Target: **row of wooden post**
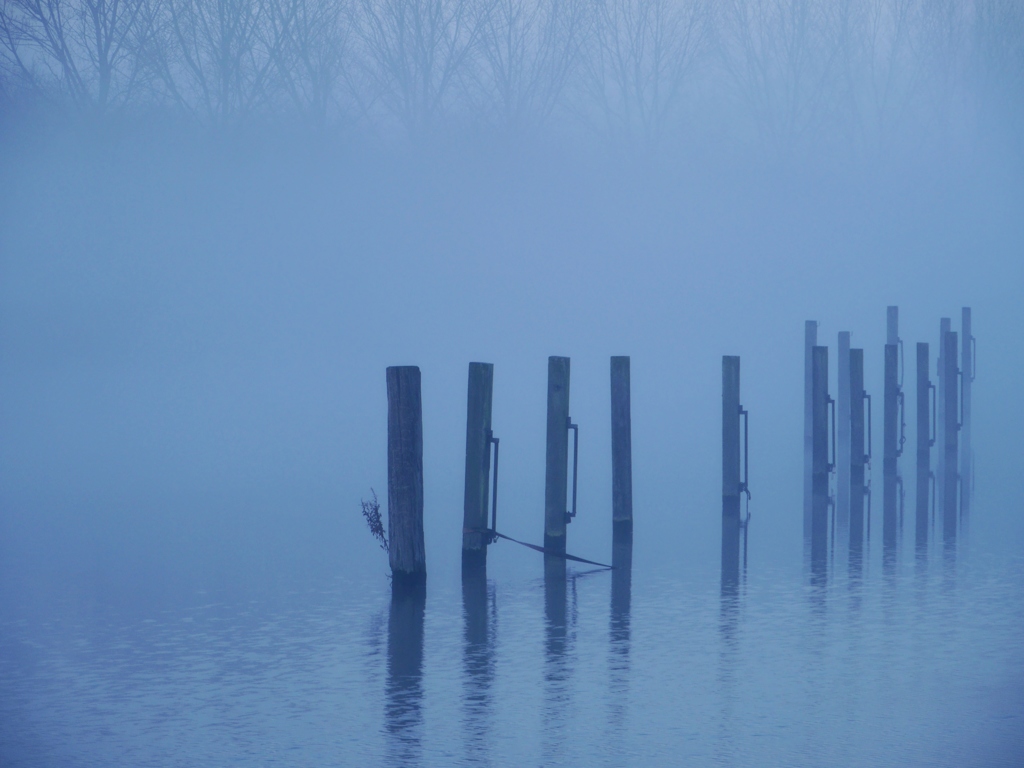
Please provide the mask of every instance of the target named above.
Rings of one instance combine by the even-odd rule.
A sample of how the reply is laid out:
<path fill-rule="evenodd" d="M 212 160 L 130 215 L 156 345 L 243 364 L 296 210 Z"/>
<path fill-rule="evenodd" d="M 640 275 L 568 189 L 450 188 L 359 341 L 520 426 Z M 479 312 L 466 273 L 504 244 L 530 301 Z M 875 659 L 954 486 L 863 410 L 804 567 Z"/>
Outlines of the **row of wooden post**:
<path fill-rule="evenodd" d="M 388 532 L 390 564 L 394 586 L 403 588 L 420 587 L 426 582 L 423 515 L 422 409 L 419 367 L 397 366 L 387 368 L 388 420 Z M 492 428 L 494 364 L 470 362 L 468 376 L 464 516 L 462 540 L 463 569 L 471 570 L 485 568 L 487 547 L 495 536 L 496 477 L 491 477 L 492 457 L 496 476 L 498 443 Z M 571 424 L 569 408 L 570 359 L 553 355 L 548 361 L 544 550 L 555 557 L 566 554 L 566 530 L 572 514 L 567 510 L 569 442 L 569 428 L 579 428 Z M 614 356 L 610 362 L 612 454 L 612 485 L 613 559 L 625 557 L 623 543 L 632 536 L 632 472 L 630 380 L 630 357 Z M 572 510 L 575 514 L 575 484 Z"/>
<path fill-rule="evenodd" d="M 805 476 L 804 534 L 812 564 L 824 562 L 838 532 L 841 544 L 848 545 L 852 563 L 862 556 L 865 533 L 870 533 L 870 488 L 865 478 L 870 465 L 870 397 L 864 389 L 862 349 L 851 349 L 849 332 L 839 333 L 838 403 L 834 403 L 828 391 L 828 347 L 817 345 L 817 322 L 808 320 L 805 326 Z M 969 510 L 973 479 L 971 445 L 971 383 L 974 377 L 974 339 L 971 326 L 971 309 L 965 306 L 962 313 L 962 332 L 958 338 L 948 318 L 941 319 L 937 394 L 932 401 L 928 343 L 917 343 L 916 476 L 915 537 L 918 547 L 927 546 L 930 498 L 942 509 L 943 538 L 947 543 L 955 541 L 957 530 Z M 887 308 L 887 336 L 884 350 L 883 405 L 883 552 L 893 557 L 903 517 L 903 484 L 898 465 L 906 442 L 903 382 L 903 353 L 898 324 L 898 307 Z M 939 442 L 939 477 L 937 483 L 931 468 L 931 446 Z M 832 495 L 830 479 L 836 473 L 836 494 Z M 829 537 L 829 510 L 835 510 Z"/>

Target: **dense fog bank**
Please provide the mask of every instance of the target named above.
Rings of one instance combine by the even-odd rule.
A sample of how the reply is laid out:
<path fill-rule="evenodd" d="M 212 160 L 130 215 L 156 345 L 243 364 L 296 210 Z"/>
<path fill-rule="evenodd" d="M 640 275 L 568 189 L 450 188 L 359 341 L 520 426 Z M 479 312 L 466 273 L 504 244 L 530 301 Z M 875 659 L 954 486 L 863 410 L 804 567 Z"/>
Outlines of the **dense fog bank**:
<path fill-rule="evenodd" d="M 1015 0 L 770 0 L 600 0 L 98 0 L 8 0 L 0 6 L 0 102 L 8 112 L 32 107 L 100 123 L 143 115 L 224 129 L 266 120 L 329 134 L 355 132 L 419 143 L 454 134 L 490 133 L 513 142 L 555 138 L 671 153 L 685 146 L 726 140 L 776 155 L 810 144 L 860 155 L 891 152 L 906 142 L 939 144 L 983 130 L 1005 131 L 1019 143 L 1024 114 L 1024 11 Z"/>
<path fill-rule="evenodd" d="M 571 413 L 581 426 L 580 517 L 572 526 L 572 549 L 590 557 L 608 556 L 610 519 L 608 355 L 629 353 L 633 361 L 635 502 L 638 546 L 688 573 L 713 573 L 718 559 L 720 355 L 742 355 L 744 403 L 750 410 L 756 529 L 751 564 L 800 563 L 802 323 L 815 317 L 828 344 L 844 329 L 864 348 L 869 387 L 879 390 L 886 304 L 899 304 L 904 339 L 936 342 L 939 317 L 973 306 L 980 353 L 975 412 L 978 502 L 974 530 L 1012 551 L 1024 538 L 1014 505 L 1024 490 L 1017 466 L 1024 451 L 1024 413 L 1015 394 L 1024 383 L 1020 344 L 1024 184 L 1019 153 L 1005 131 L 973 131 L 940 144 L 907 142 L 862 158 L 809 142 L 780 152 L 726 137 L 662 151 L 552 137 L 510 142 L 491 132 L 456 132 L 416 143 L 358 131 L 322 134 L 269 122 L 214 127 L 128 115 L 90 124 L 22 110 L 6 120 L 0 171 L 0 571 L 9 594 L 78 590 L 88 595 L 250 588 L 299 578 L 387 570 L 357 512 L 372 487 L 385 498 L 385 366 L 416 363 L 423 371 L 428 563 L 437 577 L 456 572 L 462 509 L 466 364 L 476 359 L 495 363 L 494 424 L 502 442 L 502 514 L 507 532 L 535 541 L 542 531 L 545 358 L 553 353 L 572 357 Z M 531 556 L 504 550 L 494 567 L 533 576 Z"/>

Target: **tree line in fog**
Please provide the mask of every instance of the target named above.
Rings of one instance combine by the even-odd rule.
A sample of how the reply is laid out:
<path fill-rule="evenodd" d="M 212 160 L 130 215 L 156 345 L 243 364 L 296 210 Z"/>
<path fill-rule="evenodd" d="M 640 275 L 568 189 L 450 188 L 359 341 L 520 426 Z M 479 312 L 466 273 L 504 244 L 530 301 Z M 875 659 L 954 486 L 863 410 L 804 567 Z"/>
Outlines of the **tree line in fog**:
<path fill-rule="evenodd" d="M 986 110 L 1020 110 L 1024 100 L 1024 3 L 1019 0 L 0 0 L 0 97 L 7 106 L 39 101 L 93 117 L 166 108 L 205 124 L 231 124 L 261 116 L 296 121 L 320 128 L 359 126 L 418 138 L 461 124 L 526 135 L 556 127 L 587 130 L 609 138 L 652 146 L 677 138 L 696 125 L 706 134 L 739 133 L 780 147 L 807 134 L 838 136 L 853 142 L 881 142 L 912 125 L 952 130 Z"/>

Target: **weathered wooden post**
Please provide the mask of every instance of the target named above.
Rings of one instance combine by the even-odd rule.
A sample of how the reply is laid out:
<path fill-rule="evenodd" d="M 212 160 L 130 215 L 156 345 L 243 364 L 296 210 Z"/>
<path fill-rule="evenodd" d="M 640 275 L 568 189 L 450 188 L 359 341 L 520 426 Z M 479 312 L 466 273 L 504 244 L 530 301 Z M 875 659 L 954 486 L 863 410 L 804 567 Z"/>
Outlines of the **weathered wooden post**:
<path fill-rule="evenodd" d="M 841 554 L 848 540 L 849 530 L 851 459 L 850 437 L 851 427 L 850 332 L 839 332 L 838 337 L 837 425 L 836 486 L 836 525 L 838 529 L 839 550 Z"/>
<path fill-rule="evenodd" d="M 946 385 L 944 371 L 944 344 L 945 336 L 951 329 L 951 318 L 940 318 L 940 332 L 937 350 L 937 404 L 936 443 L 939 447 L 937 458 L 936 500 L 939 510 L 944 509 L 944 493 L 945 459 L 945 423 Z"/>
<path fill-rule="evenodd" d="M 488 518 L 492 432 L 491 423 L 493 379 L 493 364 L 469 363 L 467 406 L 466 450 L 462 563 L 464 569 L 485 567 L 486 563 Z"/>
<path fill-rule="evenodd" d="M 805 322 L 804 360 L 805 364 L 804 413 L 804 540 L 809 542 L 811 535 L 812 504 L 813 490 L 813 355 L 812 351 L 817 342 L 817 321 L 809 320 Z"/>
<path fill-rule="evenodd" d="M 897 531 L 897 470 L 899 417 L 898 356 L 898 345 L 889 343 L 885 345 L 884 370 L 883 460 L 883 551 L 891 556 L 895 550 Z"/>
<path fill-rule="evenodd" d="M 958 378 L 960 373 L 958 365 L 957 332 L 950 331 L 945 334 L 942 353 L 943 363 L 944 411 L 944 462 L 942 483 L 944 488 L 943 493 L 943 537 L 945 542 L 952 543 L 956 539 L 958 516 L 958 463 L 957 459 L 959 428 L 959 393 Z"/>
<path fill-rule="evenodd" d="M 612 457 L 612 501 L 613 539 L 632 530 L 633 521 L 632 506 L 631 416 L 630 383 L 630 358 L 626 356 L 612 356 L 610 362 Z"/>
<path fill-rule="evenodd" d="M 545 523 L 544 546 L 549 552 L 564 554 L 566 550 L 567 500 L 567 479 L 569 404 L 570 358 L 551 356 L 549 360 L 548 375 L 545 505 Z"/>
<path fill-rule="evenodd" d="M 850 445 L 850 562 L 856 569 L 862 564 L 865 522 L 865 480 L 866 468 L 870 460 L 870 441 L 865 432 L 866 423 L 870 434 L 870 416 L 865 417 L 865 404 L 871 401 L 864 389 L 863 364 L 863 349 L 851 349 L 849 361 L 850 369 L 851 410 Z"/>
<path fill-rule="evenodd" d="M 738 356 L 722 356 L 722 478 L 723 520 L 735 519 L 739 523 L 741 496 L 743 488 L 741 476 L 740 360 Z"/>
<path fill-rule="evenodd" d="M 623 658 L 628 658 L 630 634 L 631 574 L 633 532 L 632 503 L 630 374 L 630 358 L 625 356 L 611 357 L 611 385 L 613 488 L 613 526 L 610 627 L 613 649 Z"/>
<path fill-rule="evenodd" d="M 741 477 L 741 417 L 742 407 L 740 403 L 740 358 L 736 356 L 723 356 L 722 362 L 722 584 L 738 582 L 741 521 L 741 495 L 747 488 Z"/>
<path fill-rule="evenodd" d="M 919 553 L 926 552 L 928 536 L 931 470 L 930 465 L 930 449 L 935 440 L 932 431 L 934 401 L 930 395 L 934 388 L 929 377 L 929 344 L 917 342 L 916 413 L 917 424 L 916 435 L 916 460 L 915 545 Z"/>
<path fill-rule="evenodd" d="M 828 392 L 828 347 L 815 345 L 813 349 L 812 369 L 813 405 L 812 420 L 813 436 L 812 515 L 810 550 L 812 573 L 823 576 L 827 565 L 828 541 L 829 478 L 834 465 L 829 459 L 830 452 L 829 437 L 829 408 L 835 404 Z"/>
<path fill-rule="evenodd" d="M 414 366 L 387 367 L 388 421 L 388 528 L 389 552 L 393 589 L 423 586 L 426 580 L 426 571 L 423 520 L 423 482 L 421 384 L 419 367 Z"/>
<path fill-rule="evenodd" d="M 971 439 L 972 383 L 974 379 L 974 337 L 972 333 L 971 307 L 962 307 L 961 345 L 962 345 L 961 357 L 962 377 L 961 382 L 962 414 L 959 451 L 960 464 L 961 516 L 966 520 L 969 514 L 971 497 L 973 493 L 973 457 Z"/>

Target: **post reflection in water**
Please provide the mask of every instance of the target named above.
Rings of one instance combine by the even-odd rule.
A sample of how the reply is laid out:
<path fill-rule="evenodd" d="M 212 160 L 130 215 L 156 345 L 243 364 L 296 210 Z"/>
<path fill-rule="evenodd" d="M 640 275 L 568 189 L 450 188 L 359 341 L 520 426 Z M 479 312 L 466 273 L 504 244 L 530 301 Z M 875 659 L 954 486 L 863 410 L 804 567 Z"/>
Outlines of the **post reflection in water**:
<path fill-rule="evenodd" d="M 387 678 L 385 693 L 385 726 L 391 765 L 402 766 L 420 763 L 423 689 L 422 680 L 424 626 L 426 589 L 424 585 L 393 588 L 388 623 Z"/>
<path fill-rule="evenodd" d="M 626 719 L 630 670 L 632 529 L 624 527 L 615 530 L 613 536 L 609 643 L 610 647 L 609 662 L 610 681 L 609 686 L 609 752 L 623 758 L 629 757 L 620 748 L 623 736 L 627 733 Z"/>
<path fill-rule="evenodd" d="M 570 646 L 566 560 L 557 556 L 545 555 L 544 561 L 545 633 L 545 651 L 544 682 L 545 690 L 543 720 L 543 765 L 565 762 L 564 750 L 567 709 L 570 702 L 569 681 L 571 669 L 568 657 Z"/>
<path fill-rule="evenodd" d="M 464 569 L 462 586 L 464 629 L 463 664 L 463 729 L 467 763 L 484 764 L 488 762 L 488 735 L 492 717 L 492 690 L 495 674 L 495 648 L 496 614 L 493 586 L 487 580 L 484 568 Z"/>
<path fill-rule="evenodd" d="M 719 723 L 720 733 L 716 748 L 717 762 L 724 764 L 735 764 L 735 734 L 732 727 L 736 721 L 734 707 L 736 696 L 736 667 L 738 655 L 737 630 L 738 625 L 741 577 L 741 527 L 737 517 L 723 515 L 719 630 L 720 638 L 718 689 L 722 697 L 722 709 Z"/>

